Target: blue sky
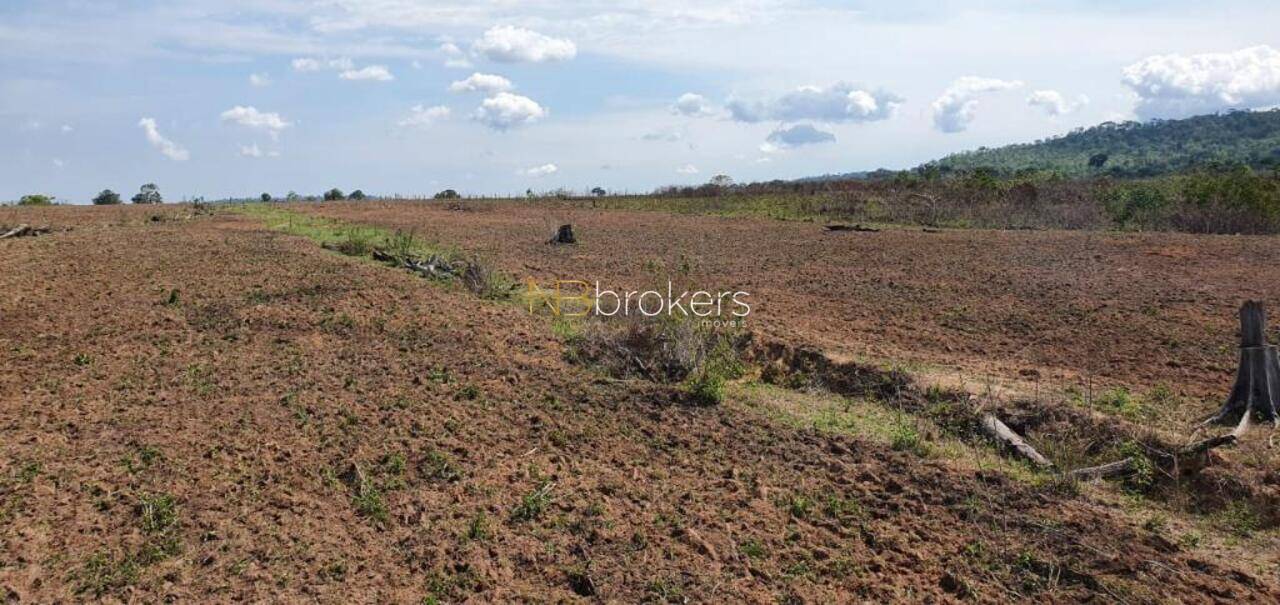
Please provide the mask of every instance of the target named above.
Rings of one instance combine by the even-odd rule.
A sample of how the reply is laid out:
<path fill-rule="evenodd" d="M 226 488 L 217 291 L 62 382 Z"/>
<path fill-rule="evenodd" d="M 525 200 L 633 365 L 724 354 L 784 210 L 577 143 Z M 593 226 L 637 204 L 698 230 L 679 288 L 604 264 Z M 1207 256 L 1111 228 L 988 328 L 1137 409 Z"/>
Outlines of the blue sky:
<path fill-rule="evenodd" d="M 169 199 L 319 192 L 332 186 L 381 194 L 428 194 L 448 187 L 478 195 L 558 188 L 648 191 L 660 185 L 703 182 L 721 172 L 743 181 L 911 166 L 952 151 L 1032 140 L 1107 120 L 1179 116 L 1233 108 L 1259 108 L 1280 105 L 1280 5 L 1274 2 L 923 2 L 873 2 L 641 0 L 541 1 L 296 0 L 48 1 L 7 0 L 0 13 L 0 201 L 39 191 L 81 204 L 105 187 L 130 195 L 144 182 L 155 181 Z"/>

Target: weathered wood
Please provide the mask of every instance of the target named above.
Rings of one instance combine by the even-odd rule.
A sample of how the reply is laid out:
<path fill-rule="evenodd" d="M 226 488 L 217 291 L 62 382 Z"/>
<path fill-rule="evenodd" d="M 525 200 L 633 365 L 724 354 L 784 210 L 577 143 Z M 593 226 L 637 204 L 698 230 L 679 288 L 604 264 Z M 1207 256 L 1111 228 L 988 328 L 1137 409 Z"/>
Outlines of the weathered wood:
<path fill-rule="evenodd" d="M 993 439 L 1006 445 L 1012 450 L 1040 467 L 1047 468 L 1053 467 L 1053 463 L 1039 453 L 1019 435 L 993 415 L 987 414 L 982 419 L 981 426 L 984 432 Z"/>
<path fill-rule="evenodd" d="M 1136 467 L 1136 462 L 1134 458 L 1130 457 L 1119 461 L 1097 466 L 1076 469 L 1066 474 L 1069 478 L 1082 481 L 1087 481 L 1124 475 L 1128 474 L 1134 471 Z"/>
<path fill-rule="evenodd" d="M 1219 411 L 1205 421 L 1203 425 L 1218 424 L 1236 424 L 1237 428 L 1232 434 L 1238 438 L 1243 435 L 1255 418 L 1280 426 L 1280 362 L 1275 346 L 1267 344 L 1265 338 L 1265 312 L 1260 302 L 1247 300 L 1240 309 L 1241 332 L 1240 359 L 1235 383 L 1226 402 Z"/>
<path fill-rule="evenodd" d="M 846 225 L 848 224 L 828 224 L 823 227 L 829 231 L 844 231 L 867 232 L 879 232 L 880 229 L 864 226 L 860 224 Z"/>
<path fill-rule="evenodd" d="M 29 225 L 21 224 L 0 235 L 0 239 L 5 239 L 13 237 L 19 237 L 27 234 L 31 229 Z"/>

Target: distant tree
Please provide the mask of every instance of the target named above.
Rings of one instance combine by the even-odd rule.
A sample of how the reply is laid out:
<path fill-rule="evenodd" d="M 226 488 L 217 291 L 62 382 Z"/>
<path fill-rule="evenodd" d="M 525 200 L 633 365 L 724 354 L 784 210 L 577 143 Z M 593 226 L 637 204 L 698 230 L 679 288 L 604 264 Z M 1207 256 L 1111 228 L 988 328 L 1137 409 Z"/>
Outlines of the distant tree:
<path fill-rule="evenodd" d="M 52 205 L 54 197 L 41 194 L 29 194 L 21 197 L 17 205 L 26 206 L 45 206 Z"/>
<path fill-rule="evenodd" d="M 525 193 L 527 198 L 531 199 L 535 197 L 535 195 L 532 189 L 528 188 Z"/>
<path fill-rule="evenodd" d="M 287 194 L 285 198 L 286 202 L 295 202 L 300 200 L 301 196 L 296 192 L 291 190 Z"/>
<path fill-rule="evenodd" d="M 271 194 L 265 192 L 261 194 L 260 198 L 262 202 L 271 202 L 273 198 Z"/>
<path fill-rule="evenodd" d="M 725 174 L 716 174 L 709 182 L 709 184 L 719 187 L 728 187 L 734 185 L 734 180 L 729 176 Z"/>
<path fill-rule="evenodd" d="M 346 197 L 342 191 L 338 188 L 334 188 L 324 193 L 323 199 L 326 201 L 337 201 L 346 199 Z"/>
<path fill-rule="evenodd" d="M 148 183 L 141 186 L 139 193 L 132 197 L 131 200 L 134 204 L 159 204 L 164 202 L 156 184 L 152 183 Z"/>
<path fill-rule="evenodd" d="M 359 201 L 366 199 L 366 194 L 362 190 L 358 189 L 349 194 L 348 199 Z"/>
<path fill-rule="evenodd" d="M 607 191 L 599 186 L 592 188 L 591 193 L 596 196 L 601 197 L 607 195 Z"/>
<path fill-rule="evenodd" d="M 95 205 L 116 205 L 122 203 L 121 197 L 115 192 L 109 189 L 105 189 L 92 199 L 92 203 Z"/>
<path fill-rule="evenodd" d="M 458 192 L 452 189 L 446 189 L 435 194 L 434 197 L 436 199 L 458 199 L 461 197 Z"/>
<path fill-rule="evenodd" d="M 1100 168 L 1104 166 L 1109 159 L 1109 155 L 1106 153 L 1097 153 L 1090 156 L 1088 160 L 1088 166 L 1091 168 Z"/>

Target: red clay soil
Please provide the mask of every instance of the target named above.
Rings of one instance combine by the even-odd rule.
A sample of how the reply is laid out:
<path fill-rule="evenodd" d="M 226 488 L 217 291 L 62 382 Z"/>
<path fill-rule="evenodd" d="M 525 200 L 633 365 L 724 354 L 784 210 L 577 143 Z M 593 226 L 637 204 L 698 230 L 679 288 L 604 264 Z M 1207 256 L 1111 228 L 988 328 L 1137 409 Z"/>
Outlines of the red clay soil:
<path fill-rule="evenodd" d="M 408 273 L 336 254 L 230 214 L 148 223 L 149 208 L 124 210 L 58 209 L 45 214 L 73 231 L 0 243 L 0 600 L 24 603 L 77 601 L 424 602 L 564 601 L 773 602 L 993 602 L 1275 602 L 1280 596 L 1275 580 L 1250 575 L 1133 527 L 1111 508 L 983 473 L 976 474 L 851 438 L 800 431 L 726 408 L 683 406 L 674 391 L 647 383 L 610 381 L 565 362 L 546 321 L 510 304 L 481 302 L 460 289 L 435 286 Z M 531 271 L 549 271 L 581 255 L 585 267 L 628 269 L 633 259 L 593 260 L 608 240 L 644 248 L 638 254 L 660 257 L 667 249 L 632 232 L 643 223 L 689 238 L 688 222 L 719 229 L 688 252 L 719 271 L 759 264 L 734 284 L 759 289 L 762 309 L 779 308 L 783 287 L 838 260 L 883 250 L 858 238 L 826 239 L 809 225 L 782 225 L 771 242 L 756 222 L 593 214 L 577 217 L 586 245 L 554 252 L 529 244 Z M 870 297 L 872 278 L 851 267 L 822 281 Z M 513 225 L 499 213 L 471 213 L 475 232 L 492 241 Z M 975 237 L 1017 240 L 1019 236 L 946 234 L 918 246 L 967 250 Z M 440 237 L 466 235 L 447 215 L 420 209 Z M 865 306 L 837 317 L 839 326 L 874 325 Z M 909 264 L 933 272 L 950 263 L 934 253 Z M 973 338 L 955 346 L 997 348 L 997 338 Z M 882 331 L 905 329 L 910 316 L 880 323 Z M 711 254 L 735 233 L 738 251 Z M 883 280 L 889 269 L 862 258 Z"/>
<path fill-rule="evenodd" d="M 819 224 L 756 219 L 569 208 L 555 203 L 464 203 L 460 212 L 438 202 L 361 203 L 296 205 L 296 209 L 348 220 L 416 230 L 419 235 L 484 253 L 516 276 L 599 280 L 603 287 L 642 287 L 665 281 L 687 259 L 695 281 L 706 287 L 751 292 L 753 327 L 781 341 L 815 345 L 832 354 L 893 363 L 921 363 L 955 369 L 974 383 L 988 376 L 1025 382 L 1044 379 L 1059 385 L 1123 385 L 1142 390 L 1164 385 L 1186 395 L 1217 400 L 1226 395 L 1235 369 L 1239 305 L 1248 298 L 1280 305 L 1280 238 L 1173 234 L 1127 234 L 1074 231 L 1017 231 L 888 229 L 877 233 L 827 231 Z M 555 247 L 544 244 L 560 222 L 573 222 L 579 245 Z"/>

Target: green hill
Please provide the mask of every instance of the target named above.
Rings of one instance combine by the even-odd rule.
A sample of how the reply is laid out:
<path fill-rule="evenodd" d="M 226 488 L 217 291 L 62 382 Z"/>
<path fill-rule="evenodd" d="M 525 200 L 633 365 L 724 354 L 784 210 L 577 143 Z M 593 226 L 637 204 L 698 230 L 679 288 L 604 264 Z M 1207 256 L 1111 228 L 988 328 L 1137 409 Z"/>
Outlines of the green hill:
<path fill-rule="evenodd" d="M 1255 167 L 1280 167 L 1280 108 L 1264 111 L 1239 111 L 1174 120 L 1156 120 L 1148 122 L 1108 122 L 1086 129 L 1078 129 L 1060 137 L 991 149 L 986 148 L 950 155 L 923 165 L 922 169 L 936 168 L 945 172 L 989 168 L 1005 175 L 1025 170 L 1051 170 L 1070 176 L 1107 175 L 1122 177 L 1141 177 L 1165 174 L 1214 163 L 1245 164 Z"/>

